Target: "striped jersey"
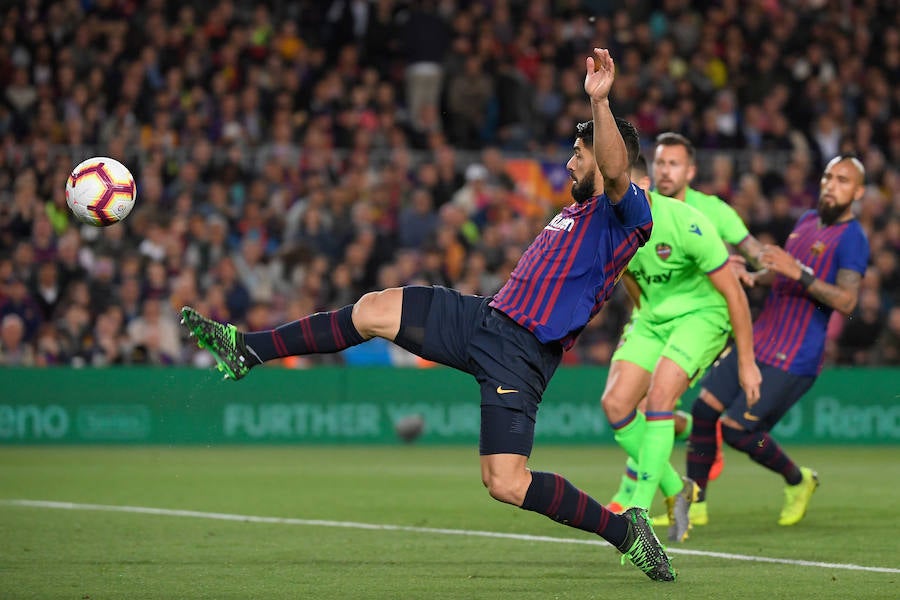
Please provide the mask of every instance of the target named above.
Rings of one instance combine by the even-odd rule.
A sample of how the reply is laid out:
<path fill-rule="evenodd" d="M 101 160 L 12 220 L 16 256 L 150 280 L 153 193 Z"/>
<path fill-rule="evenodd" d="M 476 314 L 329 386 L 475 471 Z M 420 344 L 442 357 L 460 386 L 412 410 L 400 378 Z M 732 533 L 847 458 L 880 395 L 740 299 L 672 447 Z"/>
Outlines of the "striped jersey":
<path fill-rule="evenodd" d="M 757 361 L 799 376 L 817 376 L 822 366 L 827 325 L 833 309 L 819 302 L 808 293 L 799 281 L 777 275 L 762 311 L 754 324 L 754 343 Z M 859 222 L 854 219 L 824 227 L 819 226 L 818 212 L 810 210 L 800 218 L 785 244 L 785 250 L 799 261 L 813 269 L 817 278 L 829 284 L 835 284 L 838 270 L 845 269 L 864 274 L 869 256 L 868 240 Z"/>
<path fill-rule="evenodd" d="M 618 203 L 613 204 L 605 194 L 566 207 L 556 215 L 524 252 L 506 283 L 493 298 L 490 304 L 533 333 L 542 343 L 559 342 L 568 350 L 586 324 L 602 307 L 612 292 L 619 277 L 637 250 L 650 236 L 652 225 L 650 209 L 644 192 L 633 183 Z"/>

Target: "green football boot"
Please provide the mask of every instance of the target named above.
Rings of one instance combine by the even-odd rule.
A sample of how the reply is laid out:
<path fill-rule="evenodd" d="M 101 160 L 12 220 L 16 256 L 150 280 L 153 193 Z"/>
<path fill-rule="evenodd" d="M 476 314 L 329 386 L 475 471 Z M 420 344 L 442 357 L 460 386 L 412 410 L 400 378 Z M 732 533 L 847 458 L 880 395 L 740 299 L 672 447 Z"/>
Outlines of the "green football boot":
<path fill-rule="evenodd" d="M 778 523 L 783 526 L 791 526 L 796 524 L 804 517 L 810 500 L 812 495 L 816 490 L 819 484 L 817 473 L 811 469 L 806 467 L 800 467 L 802 478 L 801 482 L 796 485 L 787 485 L 785 488 L 785 499 Z"/>
<path fill-rule="evenodd" d="M 255 363 L 248 359 L 249 354 L 243 342 L 243 336 L 232 324 L 222 324 L 204 317 L 190 307 L 183 307 L 181 311 L 182 318 L 181 322 L 188 330 L 190 335 L 196 337 L 200 348 L 204 348 L 212 354 L 216 361 L 218 370 L 224 373 L 226 379 L 238 380 L 244 377 Z"/>
<path fill-rule="evenodd" d="M 637 507 L 633 507 L 626 510 L 622 515 L 628 519 L 628 528 L 626 539 L 618 548 L 623 554 L 622 563 L 627 559 L 654 581 L 676 581 L 676 574 L 666 553 L 664 548 L 655 534 L 645 510 Z"/>

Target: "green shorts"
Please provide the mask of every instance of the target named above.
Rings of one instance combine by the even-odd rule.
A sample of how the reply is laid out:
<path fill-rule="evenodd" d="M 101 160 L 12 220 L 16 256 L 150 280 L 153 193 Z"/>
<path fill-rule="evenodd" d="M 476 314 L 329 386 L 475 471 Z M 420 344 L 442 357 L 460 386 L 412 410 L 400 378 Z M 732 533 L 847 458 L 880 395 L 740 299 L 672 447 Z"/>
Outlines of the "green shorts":
<path fill-rule="evenodd" d="M 627 324 L 618 347 L 612 357 L 612 361 L 623 360 L 637 365 L 652 373 L 661 357 L 669 358 L 684 370 L 692 385 L 697 380 L 725 347 L 729 338 L 731 331 L 728 315 L 709 311 L 684 315 L 663 323 L 651 323 L 636 316 Z"/>

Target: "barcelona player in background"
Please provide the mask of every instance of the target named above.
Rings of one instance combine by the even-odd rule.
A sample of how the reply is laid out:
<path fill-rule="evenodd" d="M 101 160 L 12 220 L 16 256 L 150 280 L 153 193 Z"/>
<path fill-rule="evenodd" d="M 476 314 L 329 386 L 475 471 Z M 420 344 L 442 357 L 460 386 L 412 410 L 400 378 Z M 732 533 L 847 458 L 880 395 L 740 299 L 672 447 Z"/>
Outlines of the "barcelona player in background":
<path fill-rule="evenodd" d="M 754 344 L 763 379 L 759 402 L 749 403 L 738 382 L 735 352 L 725 352 L 703 380 L 703 389 L 692 410 L 694 421 L 687 457 L 687 473 L 701 488 L 698 500 L 691 507 L 691 523 L 699 526 L 708 522 L 706 495 L 710 467 L 715 455 L 715 426 L 721 418 L 724 441 L 762 466 L 782 476 L 786 483 L 784 503 L 778 521 L 781 526 L 792 526 L 802 519 L 818 483 L 818 475 L 812 469 L 795 464 L 768 432 L 811 387 L 822 368 L 827 324 L 834 309 L 849 315 L 857 303 L 860 283 L 869 259 L 869 245 L 863 229 L 852 213 L 852 203 L 863 196 L 865 173 L 862 163 L 853 156 L 839 156 L 829 161 L 821 178 L 818 206 L 801 216 L 783 248 L 767 245 L 760 251 L 759 261 L 765 269 L 754 274 L 754 283 L 773 286 L 762 310 L 754 325 Z"/>

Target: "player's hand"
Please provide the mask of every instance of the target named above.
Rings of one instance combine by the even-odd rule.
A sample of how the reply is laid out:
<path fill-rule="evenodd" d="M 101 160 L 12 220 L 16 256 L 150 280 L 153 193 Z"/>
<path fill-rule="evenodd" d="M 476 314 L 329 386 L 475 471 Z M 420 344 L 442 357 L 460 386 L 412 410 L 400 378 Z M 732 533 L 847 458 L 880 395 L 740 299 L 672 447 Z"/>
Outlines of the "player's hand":
<path fill-rule="evenodd" d="M 766 244 L 761 251 L 759 257 L 762 267 L 774 272 L 795 280 L 799 279 L 802 272 L 795 258 L 779 246 Z"/>
<path fill-rule="evenodd" d="M 600 102 L 607 99 L 610 90 L 615 76 L 615 67 L 614 62 L 607 49 L 594 48 L 592 57 L 586 57 L 586 74 L 584 84 L 584 88 L 586 92 L 590 97 L 592 101 Z"/>
<path fill-rule="evenodd" d="M 760 388 L 762 381 L 761 373 L 755 361 L 743 363 L 739 364 L 739 378 L 740 384 L 746 395 L 748 408 L 753 407 L 760 397 Z"/>
<path fill-rule="evenodd" d="M 731 254 L 728 260 L 729 266 L 736 275 L 744 287 L 753 288 L 756 282 L 754 278 L 747 270 L 746 265 L 747 263 L 745 258 L 738 254 Z"/>

